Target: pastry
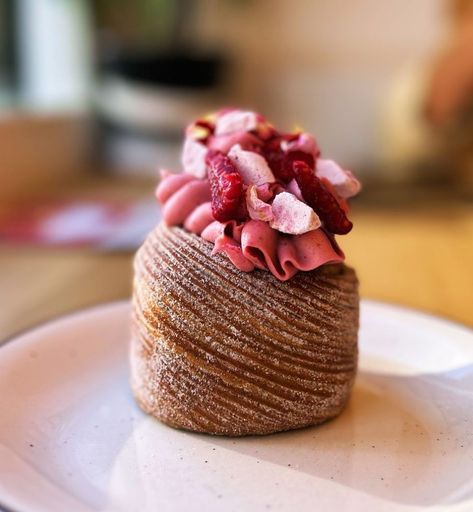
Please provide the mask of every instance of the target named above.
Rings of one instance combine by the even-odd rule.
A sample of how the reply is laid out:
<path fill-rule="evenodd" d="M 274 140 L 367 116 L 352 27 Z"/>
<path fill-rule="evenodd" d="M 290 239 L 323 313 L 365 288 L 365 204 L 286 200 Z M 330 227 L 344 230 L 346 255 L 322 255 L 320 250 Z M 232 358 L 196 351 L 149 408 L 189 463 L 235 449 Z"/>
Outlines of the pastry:
<path fill-rule="evenodd" d="M 357 369 L 358 285 L 355 271 L 344 264 L 344 255 L 334 238 L 350 231 L 352 226 L 347 216 L 347 199 L 357 193 L 361 186 L 353 175 L 330 160 L 322 159 L 315 138 L 304 132 L 281 134 L 259 114 L 228 108 L 191 124 L 187 129 L 182 156 L 183 172 L 175 175 L 164 170 L 156 194 L 163 207 L 163 220 L 150 234 L 136 254 L 132 317 L 131 378 L 133 393 L 142 409 L 170 426 L 205 433 L 236 436 L 277 432 L 318 424 L 339 414 L 349 398 Z"/>

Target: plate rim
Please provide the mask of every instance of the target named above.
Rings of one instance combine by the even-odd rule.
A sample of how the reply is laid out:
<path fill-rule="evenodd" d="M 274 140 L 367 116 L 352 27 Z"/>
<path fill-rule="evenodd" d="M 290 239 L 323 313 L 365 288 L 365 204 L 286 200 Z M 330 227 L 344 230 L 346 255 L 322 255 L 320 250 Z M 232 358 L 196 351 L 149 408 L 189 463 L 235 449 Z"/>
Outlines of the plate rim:
<path fill-rule="evenodd" d="M 47 327 L 63 320 L 67 320 L 95 310 L 100 309 L 106 306 L 116 306 L 123 304 L 130 303 L 130 298 L 123 298 L 110 301 L 104 301 L 95 303 L 84 307 L 78 308 L 36 323 L 30 326 L 20 330 L 4 339 L 0 339 L 0 355 L 1 357 L 3 347 L 10 347 L 14 342 L 19 341 L 26 336 L 26 337 L 32 334 L 39 329 Z M 0 502 L 0 512 L 23 512 L 19 509 L 15 509 L 1 501 Z"/>
<path fill-rule="evenodd" d="M 5 346 L 14 342 L 23 337 L 31 334 L 35 331 L 43 328 L 62 320 L 67 320 L 75 316 L 90 312 L 96 309 L 100 309 L 103 307 L 129 303 L 131 302 L 131 298 L 122 298 L 119 299 L 94 303 L 55 315 L 40 321 L 36 322 L 9 335 L 4 338 L 0 338 L 0 352 Z"/>
<path fill-rule="evenodd" d="M 38 330 L 52 326 L 60 322 L 65 321 L 72 320 L 77 317 L 105 308 L 110 308 L 128 305 L 131 305 L 131 298 L 127 297 L 109 301 L 104 301 L 95 303 L 75 309 L 39 322 L 15 333 L 0 341 L 0 358 L 3 352 L 3 347 L 11 347 L 16 342 L 26 338 L 33 334 Z M 473 327 L 420 309 L 410 307 L 402 304 L 369 298 L 361 298 L 360 304 L 364 304 L 385 307 L 396 310 L 403 313 L 412 314 L 419 316 L 427 320 L 439 321 L 446 325 L 463 331 L 468 334 L 473 336 Z M 0 512 L 23 512 L 22 510 L 13 508 L 0 500 Z"/>

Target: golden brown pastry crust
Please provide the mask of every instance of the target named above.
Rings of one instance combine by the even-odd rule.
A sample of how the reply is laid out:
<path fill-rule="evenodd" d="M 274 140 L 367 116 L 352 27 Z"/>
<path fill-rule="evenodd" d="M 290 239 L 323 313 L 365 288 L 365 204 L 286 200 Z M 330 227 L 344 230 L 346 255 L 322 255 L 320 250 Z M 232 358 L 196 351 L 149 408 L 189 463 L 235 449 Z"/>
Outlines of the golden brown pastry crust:
<path fill-rule="evenodd" d="M 148 237 L 135 258 L 131 360 L 133 389 L 136 399 L 144 410 L 171 426 L 201 432 L 234 436 L 271 433 L 320 423 L 339 414 L 346 402 L 355 377 L 357 362 L 358 300 L 358 283 L 354 270 L 342 264 L 325 266 L 310 272 L 299 272 L 288 282 L 280 282 L 269 272 L 257 270 L 250 273 L 240 272 L 225 256 L 211 255 L 212 244 L 177 227 L 169 228 L 161 224 Z"/>

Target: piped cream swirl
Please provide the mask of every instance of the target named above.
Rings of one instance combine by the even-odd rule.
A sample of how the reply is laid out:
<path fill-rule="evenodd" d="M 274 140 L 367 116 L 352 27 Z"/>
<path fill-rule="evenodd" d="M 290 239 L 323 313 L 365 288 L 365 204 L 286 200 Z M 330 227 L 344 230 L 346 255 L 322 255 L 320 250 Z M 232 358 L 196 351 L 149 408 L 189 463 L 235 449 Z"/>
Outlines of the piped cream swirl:
<path fill-rule="evenodd" d="M 196 178 L 188 174 L 169 174 L 165 173 L 156 191 L 157 200 L 163 205 L 163 221 L 167 226 L 182 225 L 189 232 L 199 235 L 204 239 L 214 244 L 213 253 L 225 253 L 235 266 L 242 271 L 249 272 L 256 268 L 268 270 L 276 277 L 283 281 L 288 280 L 299 271 L 313 270 L 325 264 L 343 262 L 344 255 L 332 236 L 328 234 L 321 228 L 299 235 L 286 235 L 272 228 L 265 222 L 251 219 L 243 223 L 233 221 L 222 223 L 214 220 L 211 209 L 210 196 L 210 187 L 208 181 Z"/>

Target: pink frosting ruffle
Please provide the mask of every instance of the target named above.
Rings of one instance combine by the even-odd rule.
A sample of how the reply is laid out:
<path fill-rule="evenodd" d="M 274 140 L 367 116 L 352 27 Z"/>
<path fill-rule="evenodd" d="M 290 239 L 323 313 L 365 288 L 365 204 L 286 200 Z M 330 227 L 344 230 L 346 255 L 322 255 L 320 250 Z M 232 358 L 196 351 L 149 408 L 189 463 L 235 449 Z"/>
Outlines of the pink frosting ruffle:
<path fill-rule="evenodd" d="M 186 174 L 173 175 L 165 173 L 156 191 L 157 200 L 163 205 L 163 221 L 168 225 L 181 225 L 190 232 L 200 235 L 204 239 L 214 244 L 213 253 L 223 252 L 240 271 L 249 272 L 256 268 L 268 270 L 277 278 L 282 281 L 288 280 L 299 271 L 310 271 L 328 263 L 336 263 L 344 261 L 344 255 L 333 237 L 320 228 L 300 235 L 285 235 L 270 227 L 267 222 L 252 220 L 240 224 L 234 221 L 223 223 L 214 220 L 211 210 L 209 182 Z"/>

